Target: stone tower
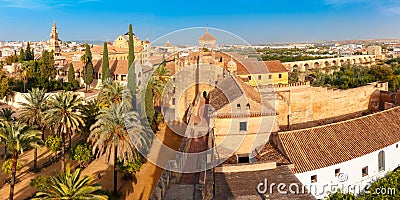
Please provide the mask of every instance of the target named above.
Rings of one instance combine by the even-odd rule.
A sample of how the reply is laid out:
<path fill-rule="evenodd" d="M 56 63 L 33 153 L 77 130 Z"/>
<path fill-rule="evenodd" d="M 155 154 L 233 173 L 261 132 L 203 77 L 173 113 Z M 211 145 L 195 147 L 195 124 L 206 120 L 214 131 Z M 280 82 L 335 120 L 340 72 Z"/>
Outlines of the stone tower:
<path fill-rule="evenodd" d="M 50 51 L 54 51 L 54 55 L 57 56 L 59 56 L 61 51 L 60 46 L 60 41 L 58 35 L 57 27 L 56 26 L 56 22 L 54 22 L 52 28 L 50 35 Z"/>

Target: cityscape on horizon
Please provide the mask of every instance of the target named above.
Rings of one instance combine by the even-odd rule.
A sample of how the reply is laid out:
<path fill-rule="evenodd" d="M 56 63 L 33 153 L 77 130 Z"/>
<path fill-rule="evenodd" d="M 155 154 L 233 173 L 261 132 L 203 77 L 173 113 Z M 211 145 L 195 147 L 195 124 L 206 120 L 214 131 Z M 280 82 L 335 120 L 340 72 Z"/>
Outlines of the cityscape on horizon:
<path fill-rule="evenodd" d="M 152 41 L 172 31 L 190 27 L 214 27 L 226 30 L 236 34 L 253 44 L 308 42 L 367 39 L 379 39 L 383 38 L 394 39 L 400 38 L 400 26 L 397 22 L 400 18 L 400 3 L 392 0 L 375 1 L 357 0 L 322 0 L 302 2 L 285 0 L 269 2 L 257 0 L 244 2 L 236 0 L 227 2 L 223 1 L 214 2 L 210 5 L 198 2 L 185 2 L 178 0 L 162 2 L 147 1 L 143 2 L 131 1 L 125 1 L 115 4 L 108 0 L 73 1 L 67 0 L 54 1 L 42 0 L 20 0 L 16 1 L 0 0 L 0 9 L 4 17 L 0 22 L 0 27 L 4 27 L 0 33 L 0 41 L 29 41 L 39 41 L 46 38 L 46 29 L 49 24 L 57 21 L 63 34 L 61 38 L 66 41 L 85 40 L 92 40 L 107 41 L 115 37 L 119 33 L 126 29 L 127 24 L 133 24 L 133 30 L 141 38 L 149 37 Z"/>

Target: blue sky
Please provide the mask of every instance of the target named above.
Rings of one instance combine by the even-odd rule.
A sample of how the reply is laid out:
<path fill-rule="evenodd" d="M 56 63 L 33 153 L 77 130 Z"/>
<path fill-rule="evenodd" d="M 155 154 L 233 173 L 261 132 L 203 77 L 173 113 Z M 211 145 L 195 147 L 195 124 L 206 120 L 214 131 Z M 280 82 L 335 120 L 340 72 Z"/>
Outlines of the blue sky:
<path fill-rule="evenodd" d="M 400 38 L 400 0 L 308 0 L 304 1 L 290 0 L 269 1 L 265 0 L 196 1 L 172 0 L 168 1 L 146 0 L 139 1 L 133 0 L 24 0 L 0 0 L 0 40 L 47 40 L 53 21 L 57 22 L 61 40 L 112 40 L 122 33 L 126 32 L 129 24 L 133 24 L 135 33 L 141 38 L 148 37 L 153 40 L 169 32 L 188 27 L 208 26 L 227 30 L 240 36 L 251 43 L 305 42 L 310 41 L 356 39 L 391 38 Z"/>

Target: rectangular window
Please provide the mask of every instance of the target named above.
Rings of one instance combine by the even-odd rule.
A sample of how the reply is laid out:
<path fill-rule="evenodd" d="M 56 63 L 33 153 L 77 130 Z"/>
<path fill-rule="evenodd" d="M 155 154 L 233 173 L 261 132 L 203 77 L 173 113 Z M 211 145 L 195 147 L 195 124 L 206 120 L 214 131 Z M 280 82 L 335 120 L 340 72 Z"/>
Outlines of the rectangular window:
<path fill-rule="evenodd" d="M 283 78 L 282 77 L 282 74 L 279 74 L 279 79 Z"/>
<path fill-rule="evenodd" d="M 269 75 L 269 79 L 272 79 L 272 75 Z"/>
<path fill-rule="evenodd" d="M 337 177 L 340 173 L 340 168 L 336 169 L 335 170 L 335 177 Z"/>
<path fill-rule="evenodd" d="M 251 76 L 248 76 L 248 79 L 251 80 L 252 79 Z"/>
<path fill-rule="evenodd" d="M 313 175 L 312 177 L 311 175 L 311 183 L 316 183 L 317 181 L 317 175 Z"/>
<path fill-rule="evenodd" d="M 172 98 L 172 105 L 175 105 L 175 98 Z"/>
<path fill-rule="evenodd" d="M 362 169 L 362 177 L 364 177 L 368 175 L 368 166 L 367 166 L 363 168 Z"/>
<path fill-rule="evenodd" d="M 247 131 L 247 122 L 240 122 L 240 131 Z"/>
<path fill-rule="evenodd" d="M 262 76 L 260 75 L 258 75 L 258 80 L 261 80 L 262 78 Z"/>

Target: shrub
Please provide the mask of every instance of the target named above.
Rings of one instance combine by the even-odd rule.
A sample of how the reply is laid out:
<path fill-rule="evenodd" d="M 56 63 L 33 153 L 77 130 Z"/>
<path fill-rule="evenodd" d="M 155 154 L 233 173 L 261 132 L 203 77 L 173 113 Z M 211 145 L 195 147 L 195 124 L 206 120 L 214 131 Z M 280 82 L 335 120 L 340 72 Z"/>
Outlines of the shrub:
<path fill-rule="evenodd" d="M 46 138 L 45 145 L 51 152 L 55 153 L 61 150 L 62 141 L 62 137 L 60 136 L 52 135 L 50 135 Z"/>
<path fill-rule="evenodd" d="M 92 152 L 91 150 L 92 150 L 91 146 L 86 143 L 80 143 L 71 148 L 70 152 L 69 150 L 69 155 L 70 159 L 78 161 L 81 161 L 86 162 L 93 158 Z"/>
<path fill-rule="evenodd" d="M 132 160 L 122 161 L 124 160 L 119 160 L 117 163 L 118 167 L 120 172 L 124 172 L 130 174 L 134 174 L 137 170 L 138 172 L 143 164 L 142 162 L 142 158 L 138 153 L 135 158 Z"/>
<path fill-rule="evenodd" d="M 11 175 L 12 173 L 12 159 L 9 159 L 5 161 L 2 166 L 2 169 L 5 174 Z M 22 168 L 23 167 L 20 161 L 17 162 L 17 168 L 16 166 L 17 171 L 20 171 Z"/>
<path fill-rule="evenodd" d="M 42 176 L 40 175 L 36 177 L 31 180 L 30 185 L 30 186 L 38 189 L 39 190 L 45 190 L 46 188 L 50 183 L 50 178 L 47 176 Z"/>

